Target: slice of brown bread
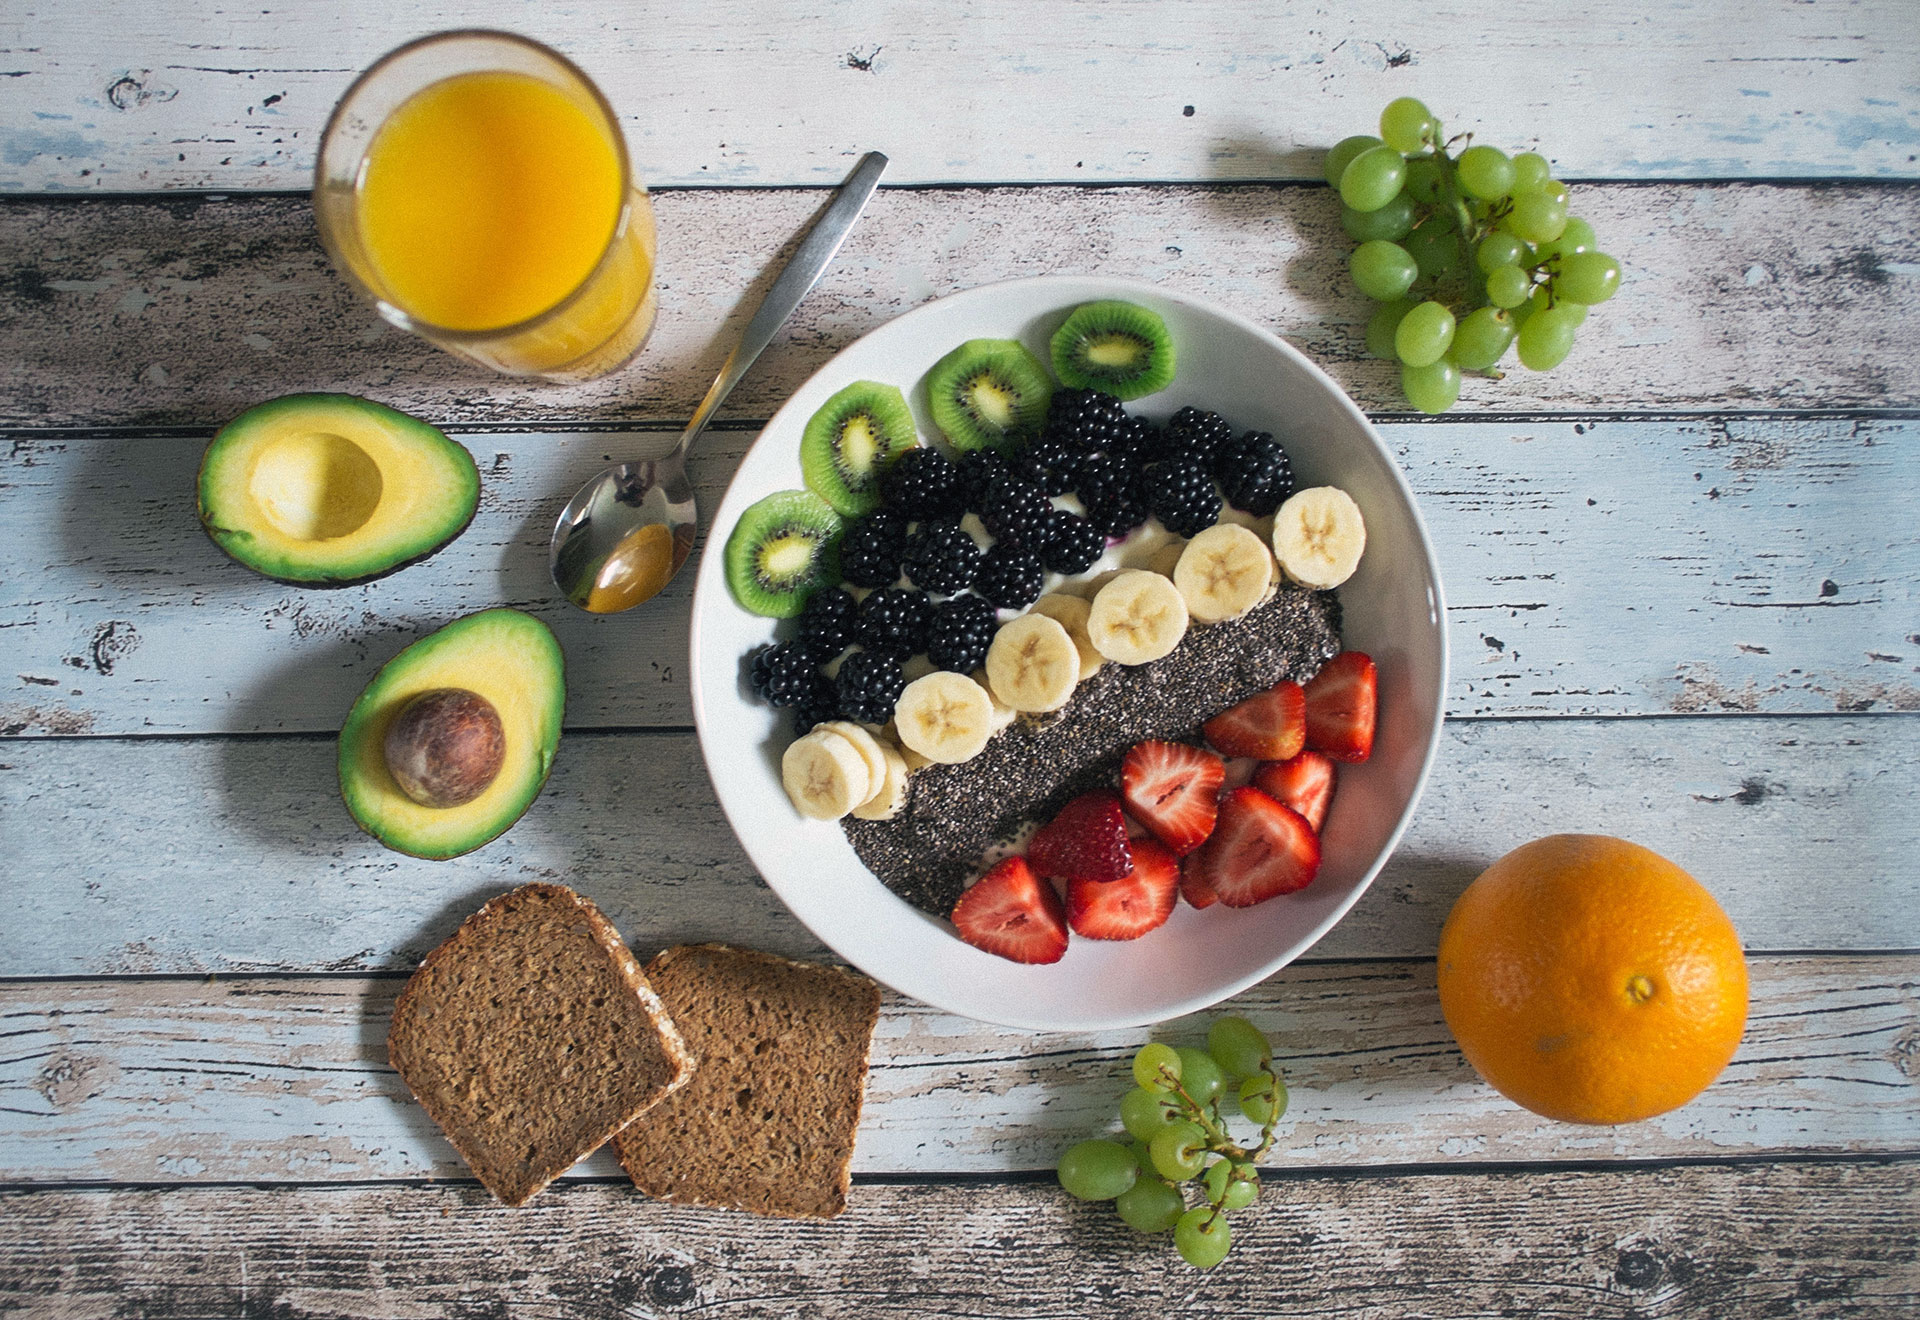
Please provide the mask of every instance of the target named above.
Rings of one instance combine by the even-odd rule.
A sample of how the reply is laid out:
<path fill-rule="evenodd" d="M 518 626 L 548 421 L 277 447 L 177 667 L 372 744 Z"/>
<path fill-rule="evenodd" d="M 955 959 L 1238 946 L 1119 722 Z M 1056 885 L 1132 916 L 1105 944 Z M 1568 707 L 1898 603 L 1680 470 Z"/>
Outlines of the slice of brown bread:
<path fill-rule="evenodd" d="M 390 1062 L 483 1184 L 507 1205 L 520 1205 L 639 1114 L 684 1083 L 692 1069 L 687 1050 L 633 955 L 593 904 L 562 885 L 528 884 L 490 901 L 424 960 L 395 1004 L 388 1039 Z"/>
<path fill-rule="evenodd" d="M 857 973 L 719 945 L 671 947 L 654 958 L 645 970 L 699 1063 L 687 1085 L 623 1129 L 614 1141 L 622 1163 L 637 1186 L 651 1197 L 792 1218 L 829 1218 L 844 1210 L 880 993 L 875 983 Z"/>

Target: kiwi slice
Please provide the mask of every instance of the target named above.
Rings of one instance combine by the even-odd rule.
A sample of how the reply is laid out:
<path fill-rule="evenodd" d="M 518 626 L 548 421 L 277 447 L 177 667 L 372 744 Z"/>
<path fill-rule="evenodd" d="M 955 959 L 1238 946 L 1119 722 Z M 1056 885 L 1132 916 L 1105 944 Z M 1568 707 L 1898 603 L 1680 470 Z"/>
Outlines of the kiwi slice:
<path fill-rule="evenodd" d="M 724 564 L 727 583 L 737 602 L 752 613 L 775 618 L 798 616 L 815 587 L 840 581 L 839 546 L 845 525 L 839 514 L 819 496 L 809 491 L 780 491 L 763 498 L 744 511 L 726 542 Z"/>
<path fill-rule="evenodd" d="M 955 450 L 964 453 L 988 447 L 1004 448 L 1041 429 L 1054 385 L 1043 364 L 1025 347 L 1015 340 L 975 339 L 964 343 L 937 362 L 926 377 L 931 416 Z"/>
<path fill-rule="evenodd" d="M 1146 308 L 1120 300 L 1102 300 L 1075 307 L 1049 343 L 1055 373 L 1068 387 L 1096 389 L 1129 401 L 1161 390 L 1173 382 L 1176 369 L 1174 345 L 1161 316 Z"/>
<path fill-rule="evenodd" d="M 805 483 L 845 518 L 856 518 L 880 504 L 879 477 L 895 458 L 918 443 L 913 418 L 903 395 L 897 387 L 872 381 L 856 381 L 836 393 L 808 420 L 799 452 Z"/>

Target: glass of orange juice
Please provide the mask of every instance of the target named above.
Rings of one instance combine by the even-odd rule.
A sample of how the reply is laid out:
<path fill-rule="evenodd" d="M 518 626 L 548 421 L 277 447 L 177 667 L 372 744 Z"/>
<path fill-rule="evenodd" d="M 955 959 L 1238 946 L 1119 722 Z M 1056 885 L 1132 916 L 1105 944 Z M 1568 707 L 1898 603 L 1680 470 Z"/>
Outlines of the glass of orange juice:
<path fill-rule="evenodd" d="M 475 30 L 437 34 L 407 44 L 380 59 L 351 85 L 325 128 L 316 169 L 314 204 L 322 241 L 336 264 L 390 322 L 447 350 L 507 373 L 563 381 L 595 377 L 621 366 L 642 347 L 655 321 L 655 225 L 645 189 L 635 177 L 611 106 L 582 72 L 558 53 L 516 34 Z"/>

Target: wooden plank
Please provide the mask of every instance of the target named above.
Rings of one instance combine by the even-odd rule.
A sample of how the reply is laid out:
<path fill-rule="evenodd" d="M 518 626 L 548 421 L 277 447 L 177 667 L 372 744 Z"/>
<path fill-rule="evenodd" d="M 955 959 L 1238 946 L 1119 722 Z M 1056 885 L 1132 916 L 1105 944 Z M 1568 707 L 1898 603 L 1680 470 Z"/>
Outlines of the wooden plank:
<path fill-rule="evenodd" d="M 1681 9 L 1648 8 L 1627 22 L 1587 21 L 1563 7 L 1522 28 L 1488 24 L 1472 5 L 1440 4 L 1412 12 L 1384 0 L 1330 6 L 1067 1 L 1040 8 L 1014 0 L 833 9 L 739 1 L 650 7 L 642 22 L 609 22 L 593 7 L 549 7 L 532 16 L 510 0 L 364 10 L 347 23 L 328 9 L 230 8 L 115 0 L 85 7 L 13 7 L 0 22 L 0 58 L 13 81 L 0 118 L 0 189 L 300 188 L 307 184 L 319 129 L 352 76 L 388 48 L 428 31 L 468 27 L 524 28 L 579 60 L 616 105 L 640 170 L 657 184 L 819 184 L 838 179 L 852 156 L 875 146 L 893 154 L 895 179 L 912 183 L 1310 177 L 1325 146 L 1371 127 L 1392 96 L 1422 94 L 1451 127 L 1516 150 L 1545 143 L 1568 176 L 1913 176 L 1920 112 L 1912 13 L 1897 0 L 1860 0 L 1844 6 L 1717 0 Z"/>
<path fill-rule="evenodd" d="M 0 751 L 0 851 L 13 878 L 8 921 L 0 924 L 0 973 L 17 976 L 240 971 L 409 969 L 489 896 L 529 879 L 556 879 L 587 892 L 641 948 L 715 937 L 807 957 L 821 948 L 755 875 L 716 806 L 691 734 L 572 734 L 562 743 L 552 781 L 524 819 L 499 840 L 451 865 L 404 858 L 358 833 L 337 799 L 333 742 L 319 739 L 18 741 Z M 1524 840 L 1560 830 L 1626 834 L 1685 864 L 1718 894 L 1753 950 L 1910 949 L 1920 945 L 1913 859 L 1920 837 L 1912 787 L 1920 780 L 1920 719 L 1821 719 L 1451 722 L 1416 820 L 1373 888 L 1314 952 L 1321 957 L 1430 956 L 1454 897 L 1481 868 Z"/>
<path fill-rule="evenodd" d="M 690 415 L 737 335 L 740 298 L 822 201 L 819 191 L 707 190 L 659 195 L 662 317 L 652 342 L 628 370 L 598 382 L 558 388 L 492 376 L 388 327 L 352 298 L 320 249 L 304 197 L 104 201 L 81 205 L 18 201 L 0 206 L 0 425 L 215 425 L 269 394 L 318 387 L 367 393 L 445 424 L 621 419 L 678 424 Z M 1920 330 L 1920 190 L 1853 185 L 1590 185 L 1575 189 L 1574 204 L 1629 269 L 1619 296 L 1591 316 L 1572 358 L 1559 370 L 1468 382 L 1456 412 L 1913 407 L 1920 403 L 1920 365 L 1909 347 Z M 1365 408 L 1408 414 L 1395 366 L 1366 358 L 1362 331 L 1372 306 L 1352 291 L 1334 196 L 1322 186 L 882 190 L 824 280 L 729 402 L 726 418 L 763 418 L 840 347 L 899 313 L 941 294 L 1015 277 L 1061 272 L 1136 277 L 1211 299 L 1278 331 L 1327 367 Z"/>
<path fill-rule="evenodd" d="M 551 1315 L 593 1320 L 693 1312 L 746 1316 L 954 1317 L 1264 1315 L 1578 1316 L 1599 1318 L 1904 1315 L 1920 1304 L 1916 1165 L 1897 1162 L 1345 1178 L 1271 1178 L 1266 1201 L 1240 1215 L 1229 1260 L 1206 1274 L 1180 1264 L 1166 1240 L 1134 1236 L 1106 1206 L 1074 1202 L 1052 1185 L 856 1186 L 847 1215 L 832 1223 L 780 1221 L 652 1203 L 619 1184 L 574 1185 L 548 1191 L 521 1210 L 499 1209 L 472 1187 L 228 1188 L 190 1192 L 116 1189 L 5 1193 L 0 1208 L 13 1230 L 0 1240 L 0 1305 L 50 1320 L 136 1315 L 158 1320 L 205 1316 L 400 1317 Z"/>
<path fill-rule="evenodd" d="M 1920 1075 L 1912 1056 L 1920 1019 L 1920 956 L 1754 958 L 1752 1018 L 1741 1050 L 1724 1076 L 1690 1106 L 1641 1124 L 1603 1130 L 1549 1122 L 1506 1102 L 1477 1078 L 1454 1045 L 1438 1009 L 1432 962 L 1296 964 L 1232 1002 L 1273 1037 L 1292 1096 L 1271 1165 L 1286 1168 L 1626 1159 L 1920 1151 Z M 0 1182 L 310 1182 L 470 1176 L 386 1062 L 385 1034 L 400 978 L 189 980 L 0 982 Z M 878 1031 L 855 1168 L 866 1174 L 982 1173 L 1047 1168 L 1067 1144 L 1112 1129 L 1131 1054 L 1146 1038 L 1199 1042 L 1212 1015 L 1181 1019 L 1151 1031 L 1041 1035 L 980 1024 L 889 995 Z M 574 1177 L 619 1174 L 605 1152 L 575 1168 Z"/>
<path fill-rule="evenodd" d="M 1384 427 L 1429 520 L 1449 598 L 1454 676 L 1448 706 L 1454 716 L 1877 711 L 1918 709 L 1920 542 L 1896 512 L 1920 504 L 1920 422 L 1739 421 L 1392 425 Z M 0 463 L 0 734 L 332 731 L 375 669 L 411 639 L 460 613 L 505 602 L 532 610 L 554 626 L 568 657 L 571 728 L 690 723 L 686 662 L 691 573 L 645 611 L 612 618 L 589 617 L 559 602 L 547 574 L 547 538 L 560 500 L 630 442 L 592 434 L 466 434 L 485 476 L 483 506 L 471 529 L 430 561 L 383 581 L 333 592 L 295 589 L 251 575 L 223 557 L 199 531 L 191 479 L 201 439 L 18 436 Z M 712 513 L 750 434 L 714 434 L 693 462 L 703 508 Z M 671 437 L 654 432 L 631 446 L 658 451 Z"/>

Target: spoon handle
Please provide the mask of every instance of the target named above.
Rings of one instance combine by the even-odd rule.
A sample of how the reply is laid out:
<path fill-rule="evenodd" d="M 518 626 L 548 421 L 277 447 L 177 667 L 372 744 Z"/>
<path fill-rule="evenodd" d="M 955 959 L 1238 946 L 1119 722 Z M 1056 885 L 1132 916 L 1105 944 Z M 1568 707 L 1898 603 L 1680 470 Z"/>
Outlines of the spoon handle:
<path fill-rule="evenodd" d="M 734 387 L 821 276 L 863 211 L 889 159 L 876 151 L 867 153 L 840 188 L 836 197 L 799 244 L 749 321 L 741 339 L 727 359 L 682 436 L 678 449 L 684 454 Z"/>

